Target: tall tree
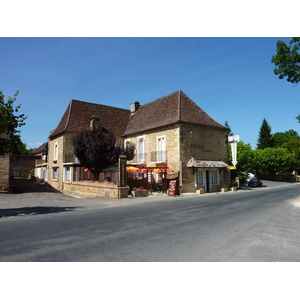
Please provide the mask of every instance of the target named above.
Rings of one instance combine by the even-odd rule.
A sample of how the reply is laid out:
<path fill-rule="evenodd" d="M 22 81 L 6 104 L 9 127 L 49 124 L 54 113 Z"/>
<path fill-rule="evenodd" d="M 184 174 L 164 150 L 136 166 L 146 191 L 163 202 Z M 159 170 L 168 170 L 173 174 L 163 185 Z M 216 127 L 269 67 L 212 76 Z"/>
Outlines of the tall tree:
<path fill-rule="evenodd" d="M 257 143 L 257 149 L 264 149 L 270 147 L 272 147 L 272 139 L 271 128 L 265 118 L 264 117 L 262 124 L 260 128 L 259 135 Z"/>
<path fill-rule="evenodd" d="M 113 165 L 117 163 L 119 155 L 127 155 L 127 160 L 131 160 L 134 156 L 135 146 L 130 143 L 125 146 L 116 144 L 116 137 L 112 134 L 102 132 L 102 129 L 96 130 L 88 130 L 80 133 L 72 139 L 73 149 L 74 147 L 74 153 L 82 165 L 90 170 L 94 176 L 94 180 L 98 180 L 100 174 L 102 170 Z"/>
<path fill-rule="evenodd" d="M 233 133 L 228 121 L 226 120 L 224 124 L 224 126 L 228 128 L 229 129 L 228 134 L 228 136 L 231 136 L 235 134 Z"/>
<path fill-rule="evenodd" d="M 7 101 L 5 101 L 5 97 L 0 90 L 0 155 L 4 155 L 6 153 L 12 152 L 17 143 L 19 143 L 19 139 L 15 137 L 20 131 L 16 129 L 24 125 L 25 125 L 25 121 L 27 117 L 23 114 L 18 115 L 17 113 L 21 107 L 21 105 L 14 107 L 14 103 L 19 92 L 16 92 L 13 97 L 8 97 Z"/>
<path fill-rule="evenodd" d="M 284 79 L 282 78 L 287 77 L 287 81 L 296 84 L 300 81 L 300 37 L 295 37 L 289 42 L 290 46 L 285 43 L 286 42 L 281 41 L 277 41 L 276 45 L 277 47 L 276 51 L 276 55 L 273 55 L 271 62 L 275 64 L 276 68 L 274 70 L 274 74 L 279 75 L 279 79 Z"/>

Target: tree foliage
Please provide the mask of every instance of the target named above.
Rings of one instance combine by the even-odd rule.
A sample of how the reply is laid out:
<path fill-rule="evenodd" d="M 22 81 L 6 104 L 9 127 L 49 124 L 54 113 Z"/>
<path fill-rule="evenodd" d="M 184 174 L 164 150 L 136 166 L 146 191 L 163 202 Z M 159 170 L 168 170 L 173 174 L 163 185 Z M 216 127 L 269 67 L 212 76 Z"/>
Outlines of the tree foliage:
<path fill-rule="evenodd" d="M 257 143 L 257 149 L 264 149 L 270 147 L 272 147 L 272 139 L 271 128 L 265 118 L 264 117 L 262 124 L 260 128 L 259 135 Z"/>
<path fill-rule="evenodd" d="M 235 135 L 234 134 L 232 131 L 228 121 L 226 120 L 224 124 L 224 126 L 228 128 L 229 129 L 228 133 L 228 137 L 229 136 Z"/>
<path fill-rule="evenodd" d="M 285 132 L 277 132 L 273 134 L 272 139 L 272 146 L 276 148 L 283 146 L 281 145 L 285 143 L 293 139 L 300 139 L 299 135 L 298 134 L 295 130 L 289 129 L 291 130 L 289 130 Z"/>
<path fill-rule="evenodd" d="M 74 147 L 74 153 L 82 165 L 90 170 L 94 176 L 95 181 L 96 179 L 97 181 L 102 170 L 115 164 L 118 162 L 119 155 L 127 155 L 127 160 L 131 160 L 134 156 L 135 146 L 130 143 L 125 146 L 116 143 L 116 138 L 113 134 L 109 133 L 103 133 L 102 130 L 87 130 L 80 133 L 72 139 L 73 149 Z"/>
<path fill-rule="evenodd" d="M 276 47 L 277 47 L 276 51 L 276 55 L 273 55 L 271 62 L 275 64 L 276 68 L 274 68 L 274 74 L 279 75 L 279 79 L 283 79 L 283 78 L 287 77 L 287 81 L 297 85 L 300 80 L 300 37 L 295 37 L 290 40 L 289 45 L 282 41 L 277 40 Z M 298 119 L 299 124 L 300 122 L 300 114 L 295 118 Z"/>
<path fill-rule="evenodd" d="M 276 46 L 277 47 L 276 51 L 276 55 L 273 55 L 271 62 L 275 64 L 276 68 L 274 70 L 274 74 L 279 75 L 279 79 L 283 79 L 283 78 L 287 77 L 287 81 L 296 84 L 300 81 L 300 37 L 295 37 L 290 40 L 289 45 L 282 41 L 277 41 Z"/>
<path fill-rule="evenodd" d="M 21 140 L 16 137 L 20 130 L 16 130 L 21 126 L 25 125 L 25 121 L 28 117 L 23 114 L 18 115 L 19 110 L 21 107 L 21 105 L 14 107 L 14 103 L 15 103 L 18 92 L 15 93 L 13 97 L 8 97 L 7 101 L 5 101 L 5 97 L 2 93 L 0 90 L 0 155 L 7 153 L 12 152 L 17 143 Z"/>

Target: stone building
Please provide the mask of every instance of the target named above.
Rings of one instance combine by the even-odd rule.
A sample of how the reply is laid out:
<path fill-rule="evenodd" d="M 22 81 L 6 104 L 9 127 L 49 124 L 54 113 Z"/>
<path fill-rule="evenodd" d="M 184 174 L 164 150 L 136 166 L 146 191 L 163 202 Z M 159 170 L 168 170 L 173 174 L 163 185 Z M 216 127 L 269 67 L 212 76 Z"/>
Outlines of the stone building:
<path fill-rule="evenodd" d="M 163 166 L 172 169 L 179 174 L 183 192 L 195 192 L 195 186 L 203 186 L 207 192 L 215 191 L 219 191 L 221 185 L 230 183 L 230 173 L 228 169 L 228 153 L 227 142 L 228 128 L 221 125 L 215 121 L 210 117 L 186 95 L 181 90 L 143 105 L 135 103 L 131 107 L 131 113 L 127 128 L 123 136 L 126 144 L 127 140 L 137 145 L 136 159 L 131 163 L 142 164 L 145 168 L 150 167 Z"/>
<path fill-rule="evenodd" d="M 83 178 L 88 179 L 89 173 L 84 171 L 84 168 L 80 166 L 78 159 L 75 157 L 71 140 L 78 132 L 86 130 L 92 126 L 97 127 L 102 127 L 102 131 L 114 133 L 118 142 L 123 140 L 121 136 L 124 132 L 131 112 L 128 110 L 103 105 L 75 100 L 71 100 L 57 127 L 50 134 L 48 140 L 48 149 L 47 162 L 37 166 L 36 175 L 41 168 L 47 169 L 47 178 L 44 178 L 52 187 L 58 190 L 67 190 L 70 183 Z"/>
<path fill-rule="evenodd" d="M 230 183 L 230 172 L 228 168 L 228 155 L 227 140 L 228 128 L 223 126 L 212 119 L 186 95 L 181 90 L 143 105 L 137 102 L 130 105 L 130 110 L 75 100 L 71 100 L 68 107 L 56 129 L 51 132 L 48 141 L 48 149 L 47 162 L 39 166 L 47 169 L 47 181 L 54 188 L 60 190 L 67 190 L 70 183 L 87 175 L 74 155 L 71 141 L 72 137 L 80 131 L 84 130 L 91 126 L 101 126 L 105 132 L 114 133 L 119 141 L 126 143 L 131 142 L 136 145 L 136 157 L 129 164 L 134 166 L 146 168 L 168 168 L 179 174 L 183 192 L 195 192 L 195 186 L 203 186 L 207 192 L 219 191 L 221 185 Z"/>

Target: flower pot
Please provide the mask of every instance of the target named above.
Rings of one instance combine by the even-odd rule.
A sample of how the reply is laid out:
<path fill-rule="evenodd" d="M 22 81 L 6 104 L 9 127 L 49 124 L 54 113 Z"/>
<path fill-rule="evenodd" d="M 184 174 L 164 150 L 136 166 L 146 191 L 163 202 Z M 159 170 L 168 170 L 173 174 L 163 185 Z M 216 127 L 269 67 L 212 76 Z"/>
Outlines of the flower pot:
<path fill-rule="evenodd" d="M 221 192 L 228 192 L 228 188 L 221 188 Z"/>
<path fill-rule="evenodd" d="M 196 190 L 196 193 L 199 194 L 204 194 L 204 190 L 203 189 L 201 190 Z"/>
<path fill-rule="evenodd" d="M 237 188 L 235 187 L 230 187 L 230 191 L 237 191 Z"/>
<path fill-rule="evenodd" d="M 131 192 L 133 197 L 144 197 L 148 196 L 148 191 L 133 191 Z"/>

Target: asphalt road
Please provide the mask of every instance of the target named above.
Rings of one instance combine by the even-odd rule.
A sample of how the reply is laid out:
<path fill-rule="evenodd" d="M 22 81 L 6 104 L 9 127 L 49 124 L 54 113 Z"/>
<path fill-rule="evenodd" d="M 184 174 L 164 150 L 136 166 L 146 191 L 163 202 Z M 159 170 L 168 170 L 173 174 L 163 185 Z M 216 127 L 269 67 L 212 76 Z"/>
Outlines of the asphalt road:
<path fill-rule="evenodd" d="M 300 240 L 299 236 L 300 220 L 299 193 L 300 187 L 298 183 L 291 184 L 267 182 L 266 187 L 241 190 L 237 192 L 217 193 L 198 195 L 186 195 L 179 197 L 153 196 L 146 198 L 111 199 L 83 198 L 76 198 L 62 194 L 38 189 L 34 192 L 11 195 L 0 195 L 0 261 L 57 261 L 124 262 L 128 261 L 137 262 L 180 261 L 201 262 L 268 261 L 275 262 L 300 261 Z"/>

